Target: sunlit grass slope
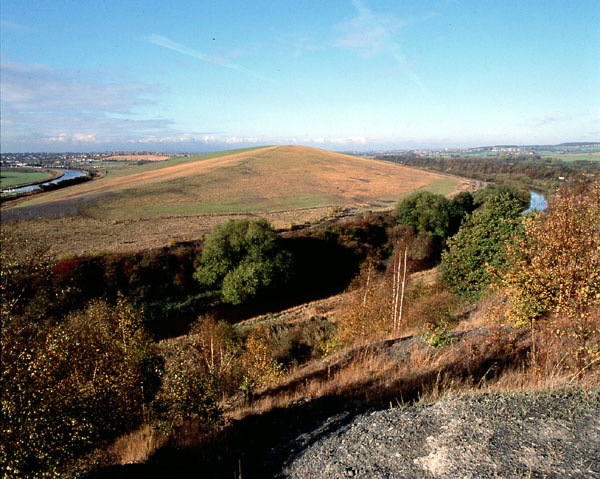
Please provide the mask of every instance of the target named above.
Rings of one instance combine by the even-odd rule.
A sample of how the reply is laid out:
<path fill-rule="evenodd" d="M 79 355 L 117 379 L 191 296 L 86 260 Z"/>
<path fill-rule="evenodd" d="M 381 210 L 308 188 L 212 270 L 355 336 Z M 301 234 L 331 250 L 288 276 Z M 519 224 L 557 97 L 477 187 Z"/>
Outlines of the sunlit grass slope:
<path fill-rule="evenodd" d="M 99 198 L 85 211 L 88 215 L 105 218 L 265 212 L 329 206 L 339 206 L 356 208 L 381 207 L 394 202 L 403 194 L 416 189 L 425 188 L 447 193 L 457 188 L 460 180 L 441 175 L 389 163 L 299 146 L 271 146 L 177 159 L 123 170 L 98 180 L 43 196 L 22 205 L 81 198 Z"/>

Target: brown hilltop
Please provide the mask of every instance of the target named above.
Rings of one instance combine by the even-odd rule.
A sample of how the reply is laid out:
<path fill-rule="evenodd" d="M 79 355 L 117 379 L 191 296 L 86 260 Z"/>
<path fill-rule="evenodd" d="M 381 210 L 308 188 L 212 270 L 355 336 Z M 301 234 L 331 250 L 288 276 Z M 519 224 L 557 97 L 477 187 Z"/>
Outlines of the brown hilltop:
<path fill-rule="evenodd" d="M 105 177 L 82 184 L 39 195 L 12 208 L 2 210 L 3 229 L 16 231 L 27 238 L 42 238 L 51 252 L 61 255 L 82 254 L 97 251 L 131 251 L 164 245 L 169 242 L 195 240 L 211 230 L 217 223 L 242 216 L 262 216 L 278 228 L 320 220 L 344 210 L 351 213 L 367 210 L 383 210 L 392 208 L 401 196 L 416 189 L 425 189 L 444 194 L 473 186 L 471 181 L 391 163 L 299 146 L 269 146 L 168 160 L 112 172 Z"/>
<path fill-rule="evenodd" d="M 384 162 L 300 146 L 272 146 L 252 150 L 205 159 L 202 154 L 178 165 L 165 162 L 162 168 L 147 170 L 133 168 L 121 176 L 110 176 L 85 184 L 55 192 L 36 199 L 34 203 L 46 203 L 78 198 L 83 199 L 115 192 L 128 211 L 139 207 L 144 212 L 185 214 L 185 208 L 197 213 L 202 211 L 202 204 L 210 206 L 208 213 L 234 211 L 237 204 L 241 211 L 259 210 L 268 211 L 286 208 L 332 205 L 356 207 L 372 205 L 381 201 L 393 201 L 406 192 L 427 187 L 448 179 L 442 175 Z M 115 200 L 107 199 L 103 206 L 110 208 Z"/>

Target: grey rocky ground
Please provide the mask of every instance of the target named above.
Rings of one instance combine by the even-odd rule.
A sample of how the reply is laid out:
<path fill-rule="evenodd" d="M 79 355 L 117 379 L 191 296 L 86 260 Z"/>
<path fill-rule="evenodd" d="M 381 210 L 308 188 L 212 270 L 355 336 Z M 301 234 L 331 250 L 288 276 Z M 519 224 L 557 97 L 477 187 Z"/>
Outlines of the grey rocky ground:
<path fill-rule="evenodd" d="M 295 478 L 438 478 L 587 478 L 600 477 L 600 389 L 587 392 L 520 393 L 508 394 L 489 393 L 447 398 L 432 405 L 406 406 L 368 412 L 353 416 L 343 413 L 329 418 L 317 428 L 303 434 L 272 452 L 277 455 L 289 453 L 278 477 Z"/>

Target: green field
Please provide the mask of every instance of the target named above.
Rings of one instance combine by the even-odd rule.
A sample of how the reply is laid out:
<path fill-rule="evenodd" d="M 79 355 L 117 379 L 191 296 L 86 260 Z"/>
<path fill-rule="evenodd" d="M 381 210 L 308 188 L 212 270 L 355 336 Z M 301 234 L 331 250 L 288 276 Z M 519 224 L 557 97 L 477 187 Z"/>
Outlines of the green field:
<path fill-rule="evenodd" d="M 569 162 L 578 161 L 600 161 L 600 154 L 596 153 L 545 153 L 541 156 L 544 158 L 550 158 Z"/>
<path fill-rule="evenodd" d="M 455 178 L 451 177 L 445 177 L 440 179 L 432 181 L 430 184 L 420 189 L 424 190 L 429 191 L 433 193 L 444 195 L 448 195 L 456 190 L 459 180 Z"/>
<path fill-rule="evenodd" d="M 0 189 L 14 188 L 16 187 L 25 186 L 34 183 L 44 181 L 51 178 L 51 174 L 47 171 L 43 171 L 20 168 L 4 168 L 0 170 Z"/>

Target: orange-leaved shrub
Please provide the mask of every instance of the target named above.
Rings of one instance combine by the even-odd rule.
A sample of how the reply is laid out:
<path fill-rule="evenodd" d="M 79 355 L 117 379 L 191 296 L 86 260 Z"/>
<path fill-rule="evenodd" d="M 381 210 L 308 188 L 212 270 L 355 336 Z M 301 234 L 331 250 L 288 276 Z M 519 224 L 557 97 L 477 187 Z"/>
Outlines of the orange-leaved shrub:
<path fill-rule="evenodd" d="M 507 318 L 518 324 L 531 324 L 532 334 L 539 328 L 538 337 L 533 346 L 533 358 L 536 365 L 546 371 L 567 368 L 576 369 L 575 376 L 600 365 L 600 184 L 591 185 L 581 184 L 565 185 L 550 199 L 547 211 L 525 221 L 525 236 L 521 241 L 518 249 L 512 251 L 514 266 L 504 277 L 503 284 L 509 294 Z"/>
<path fill-rule="evenodd" d="M 551 313 L 570 318 L 575 321 L 584 316 L 589 308 L 600 303 L 600 183 L 593 186 L 577 184 L 563 186 L 550 200 L 546 211 L 525 221 L 525 235 L 520 241 L 518 248 L 513 248 L 511 258 L 513 266 L 504 277 L 503 284 L 508 291 L 510 300 L 509 319 L 519 323 L 527 323 Z"/>

